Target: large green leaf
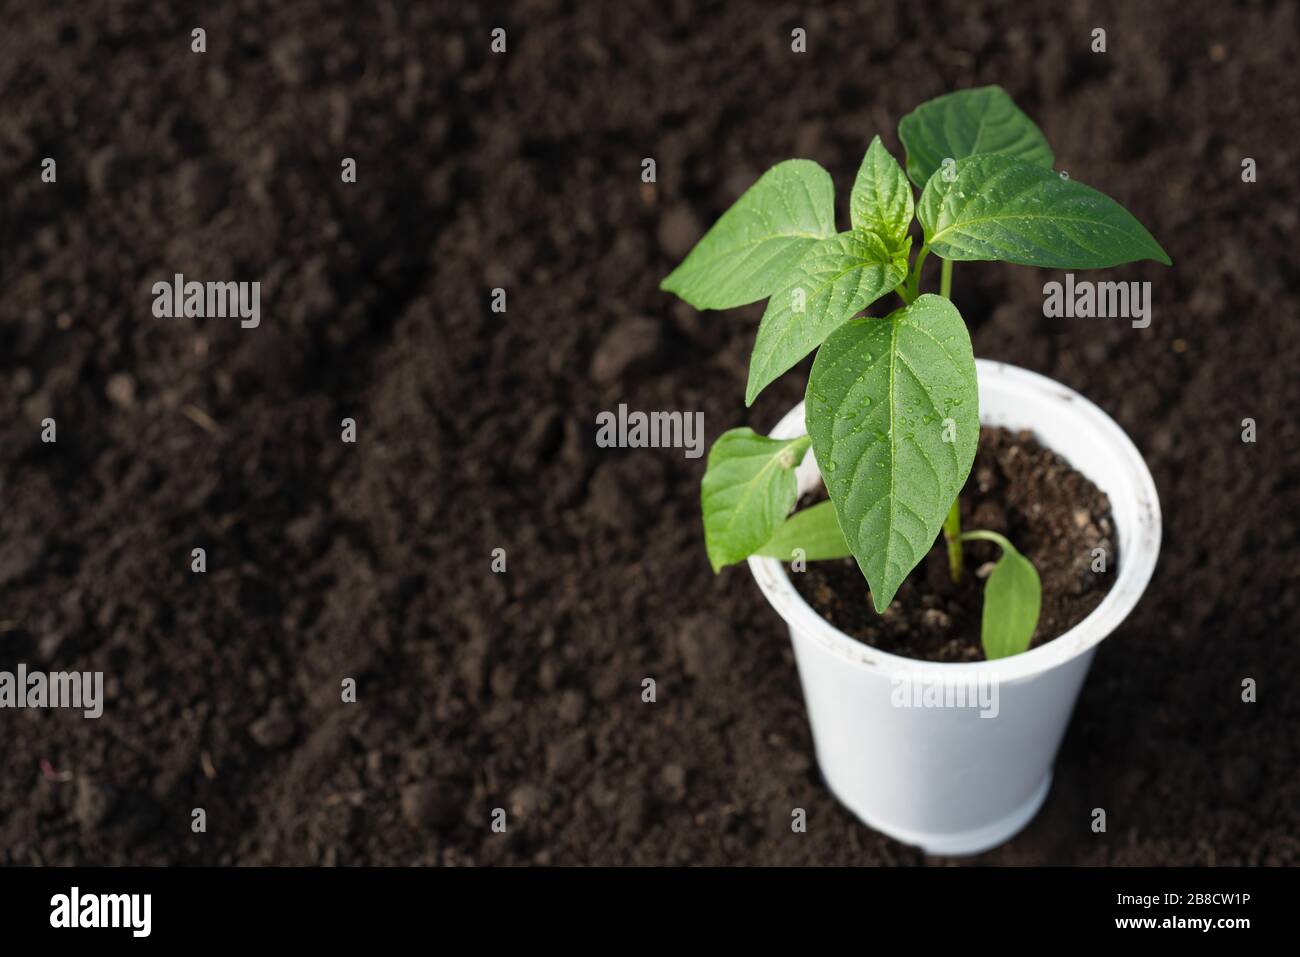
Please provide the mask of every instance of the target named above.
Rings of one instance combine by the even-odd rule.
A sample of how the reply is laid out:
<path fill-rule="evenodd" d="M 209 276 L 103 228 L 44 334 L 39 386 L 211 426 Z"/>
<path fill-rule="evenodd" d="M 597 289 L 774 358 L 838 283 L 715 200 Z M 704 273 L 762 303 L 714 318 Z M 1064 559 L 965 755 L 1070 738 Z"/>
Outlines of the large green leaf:
<path fill-rule="evenodd" d="M 819 346 L 832 331 L 903 281 L 907 272 L 906 249 L 891 253 L 877 235 L 869 232 L 849 232 L 815 243 L 807 252 L 779 291 L 773 294 L 762 317 L 750 363 L 745 403 L 750 406 L 761 390 Z"/>
<path fill-rule="evenodd" d="M 1035 567 L 1005 537 L 993 532 L 980 530 L 963 534 L 963 540 L 986 540 L 996 542 L 1002 548 L 1002 555 L 986 581 L 982 611 L 981 640 L 987 659 L 991 660 L 1021 653 L 1028 649 L 1038 622 L 1041 606 L 1041 583 Z"/>
<path fill-rule="evenodd" d="M 932 178 L 922 193 L 917 212 L 932 252 L 949 260 L 995 260 L 1052 268 L 1092 269 L 1150 258 L 1169 265 L 1171 260 L 1147 230 L 1118 203 L 1096 190 L 1046 169 L 1003 156 L 981 155 L 958 161 L 954 179 Z"/>
<path fill-rule="evenodd" d="M 914 204 L 911 186 L 898 163 L 883 145 L 878 135 L 872 141 L 863 159 L 856 177 L 850 200 L 851 221 L 854 229 L 872 231 L 883 237 L 893 250 L 903 249 L 914 213 Z"/>
<path fill-rule="evenodd" d="M 811 561 L 848 557 L 851 553 L 840 527 L 831 502 L 824 501 L 793 513 L 787 518 L 768 542 L 759 550 L 758 554 L 788 562 L 793 561 L 797 557 L 796 550 L 801 551 L 803 559 Z"/>
<path fill-rule="evenodd" d="M 950 506 L 966 480 L 975 455 L 979 429 L 976 371 L 969 335 L 960 314 L 948 299 L 928 293 L 887 317 L 852 320 L 830 336 L 816 355 L 807 390 L 806 420 L 813 447 L 847 541 L 870 586 L 875 607 L 883 612 L 905 578 L 932 546 Z"/>
<path fill-rule="evenodd" d="M 815 162 L 795 159 L 782 162 L 770 169 L 725 212 L 683 261 L 661 284 L 661 288 L 675 294 L 699 309 L 726 309 L 754 302 L 770 295 L 813 243 L 835 234 L 833 185 L 829 174 Z"/>
<path fill-rule="evenodd" d="M 701 500 L 707 552 L 714 572 L 726 565 L 744 560 L 767 543 L 795 504 L 797 493 L 795 470 L 810 445 L 807 436 L 786 440 L 775 440 L 758 434 L 747 428 L 737 428 L 721 435 L 711 449 L 701 488 Z"/>
<path fill-rule="evenodd" d="M 977 154 L 997 154 L 1009 156 L 1050 169 L 1054 161 L 1053 153 L 1039 128 L 1015 104 L 1000 86 L 986 86 L 947 94 L 923 103 L 899 122 L 899 136 L 906 150 L 908 175 L 918 187 L 924 187 L 947 158 L 958 160 Z"/>

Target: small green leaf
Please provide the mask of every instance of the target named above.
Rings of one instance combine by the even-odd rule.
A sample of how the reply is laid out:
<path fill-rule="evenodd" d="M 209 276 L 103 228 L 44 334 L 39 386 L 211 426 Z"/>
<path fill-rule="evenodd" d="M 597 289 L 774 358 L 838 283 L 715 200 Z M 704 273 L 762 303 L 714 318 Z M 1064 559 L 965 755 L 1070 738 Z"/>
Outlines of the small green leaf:
<path fill-rule="evenodd" d="M 806 253 L 781 289 L 773 294 L 762 317 L 751 358 L 745 405 L 751 405 L 761 390 L 819 346 L 832 331 L 899 284 L 907 274 L 906 251 L 891 253 L 879 237 L 869 232 L 847 232 L 816 243 Z"/>
<path fill-rule="evenodd" d="M 736 428 L 721 435 L 711 449 L 701 488 L 701 500 L 707 552 L 714 571 L 745 559 L 768 542 L 795 504 L 797 493 L 795 470 L 809 447 L 808 436 L 785 440 L 776 440 L 757 434 L 748 428 Z"/>
<path fill-rule="evenodd" d="M 727 210 L 660 286 L 700 309 L 727 309 L 769 297 L 812 244 L 835 234 L 833 184 L 828 173 L 816 162 L 795 159 L 781 162 L 769 170 Z"/>
<path fill-rule="evenodd" d="M 1028 649 L 1039 619 L 1041 604 L 1041 583 L 1035 567 L 1004 536 L 988 531 L 976 531 L 963 534 L 963 540 L 986 540 L 996 542 L 1002 549 L 1002 555 L 987 579 L 985 586 L 981 628 L 981 639 L 987 660 L 992 660 L 1021 653 Z"/>
<path fill-rule="evenodd" d="M 957 161 L 976 154 L 1001 154 L 1047 168 L 1053 166 L 1054 156 L 1042 132 L 1015 104 L 1000 86 L 986 86 L 947 94 L 923 103 L 900 121 L 898 133 L 906 150 L 908 175 L 919 188 L 924 188 L 947 158 Z"/>
<path fill-rule="evenodd" d="M 877 611 L 883 612 L 909 572 L 921 561 L 934 542 L 949 509 L 969 475 L 980 431 L 975 361 L 966 325 L 949 299 L 927 293 L 888 317 L 854 320 L 840 327 L 825 341 L 814 361 L 807 391 L 806 420 L 813 447 L 847 541 L 867 579 Z"/>
<path fill-rule="evenodd" d="M 791 514 L 777 530 L 773 537 L 759 550 L 758 554 L 788 562 L 796 559 L 795 550 L 802 550 L 804 560 L 814 561 L 848 557 L 851 553 L 841 530 L 831 502 L 824 501 Z"/>
<path fill-rule="evenodd" d="M 886 240 L 892 250 L 903 249 L 914 214 L 912 189 L 901 167 L 876 135 L 872 141 L 862 161 L 852 190 L 850 203 L 851 219 L 854 230 L 871 230 Z"/>
<path fill-rule="evenodd" d="M 1170 265 L 1170 259 L 1146 229 L 1118 203 L 1098 191 L 1046 169 L 1003 156 L 981 155 L 959 161 L 952 181 L 942 176 L 932 178 L 922 193 L 917 212 L 931 250 L 945 259 L 964 261 L 991 260 L 1052 268 L 1075 269 L 1103 268 L 1148 258 Z"/>

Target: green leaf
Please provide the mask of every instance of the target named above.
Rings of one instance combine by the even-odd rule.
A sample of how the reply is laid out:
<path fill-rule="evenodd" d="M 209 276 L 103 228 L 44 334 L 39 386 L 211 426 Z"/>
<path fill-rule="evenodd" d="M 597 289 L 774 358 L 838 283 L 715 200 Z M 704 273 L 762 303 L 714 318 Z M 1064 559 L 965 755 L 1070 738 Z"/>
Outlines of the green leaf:
<path fill-rule="evenodd" d="M 1001 154 L 1047 168 L 1052 167 L 1054 156 L 1042 132 L 1015 104 L 1000 86 L 986 86 L 947 94 L 923 103 L 899 122 L 899 136 L 906 150 L 908 175 L 917 186 L 923 189 L 948 157 L 956 161 L 977 154 Z"/>
<path fill-rule="evenodd" d="M 751 357 L 745 403 L 750 406 L 761 390 L 819 346 L 832 331 L 902 282 L 907 273 L 906 251 L 891 253 L 875 233 L 850 231 L 816 243 L 808 250 L 781 289 L 772 295 L 762 318 Z"/>
<path fill-rule="evenodd" d="M 867 230 L 877 233 L 895 250 L 903 249 L 914 212 L 912 189 L 901 167 L 876 135 L 872 141 L 864 157 L 856 177 L 850 200 L 851 219 L 854 230 Z"/>
<path fill-rule="evenodd" d="M 887 317 L 853 320 L 828 337 L 814 361 L 807 392 L 806 420 L 813 447 L 847 541 L 869 583 L 875 608 L 882 613 L 909 572 L 921 561 L 934 542 L 949 509 L 968 476 L 975 454 L 979 430 L 976 372 L 969 335 L 961 317 L 948 298 L 927 294 Z"/>
<path fill-rule="evenodd" d="M 795 470 L 808 448 L 810 441 L 807 436 L 786 440 L 775 440 L 757 434 L 747 427 L 730 430 L 720 436 L 711 449 L 701 488 L 701 500 L 707 552 L 714 571 L 745 559 L 769 541 L 794 505 L 797 497 Z"/>
<path fill-rule="evenodd" d="M 948 260 L 994 260 L 1052 268 L 1082 269 L 1103 268 L 1148 258 L 1170 265 L 1170 259 L 1146 229 L 1118 203 L 1098 191 L 1046 169 L 1003 156 L 985 155 L 959 160 L 953 180 L 936 175 L 924 189 L 917 210 L 931 251 Z"/>
<path fill-rule="evenodd" d="M 981 626 L 981 639 L 987 660 L 992 660 L 1021 653 L 1028 649 L 1039 618 L 1041 605 L 1041 583 L 1035 567 L 1003 536 L 988 530 L 963 533 L 962 540 L 986 540 L 996 542 L 1002 549 L 1002 555 L 986 581 Z"/>
<path fill-rule="evenodd" d="M 727 309 L 769 297 L 812 244 L 835 233 L 833 185 L 829 174 L 816 162 L 798 159 L 781 162 L 769 170 L 725 212 L 676 269 L 660 285 L 699 309 Z"/>
<path fill-rule="evenodd" d="M 795 549 L 802 550 L 804 560 L 814 561 L 848 557 L 851 553 L 841 530 L 831 502 L 824 501 L 791 514 L 777 530 L 771 539 L 759 550 L 758 554 L 788 562 L 796 560 Z"/>

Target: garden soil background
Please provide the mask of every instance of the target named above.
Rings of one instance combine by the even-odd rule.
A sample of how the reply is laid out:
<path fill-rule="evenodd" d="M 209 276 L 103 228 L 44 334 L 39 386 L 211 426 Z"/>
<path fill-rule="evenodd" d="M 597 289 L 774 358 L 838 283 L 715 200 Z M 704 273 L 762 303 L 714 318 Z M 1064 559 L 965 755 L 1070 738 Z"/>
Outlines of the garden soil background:
<path fill-rule="evenodd" d="M 745 368 L 761 306 L 700 315 L 656 287 L 709 224 L 768 166 L 793 155 L 817 160 L 833 174 L 842 224 L 854 172 L 874 133 L 899 155 L 896 121 L 921 101 L 959 87 L 999 82 L 1042 127 L 1063 170 L 1126 204 L 1172 254 L 1174 268 L 1135 263 L 1102 278 L 1152 281 L 1153 321 L 1044 319 L 1041 284 L 1062 274 L 996 264 L 959 264 L 953 288 L 979 354 L 1056 377 L 1109 411 L 1148 458 L 1165 509 L 1164 550 L 1151 588 L 1129 621 L 1102 646 L 1076 709 L 1048 803 L 1026 832 L 977 861 L 1004 864 L 1294 864 L 1300 861 L 1296 260 L 1300 25 L 1294 3 L 1161 3 L 561 4 L 233 3 L 196 6 L 157 2 L 3 4 L 0 52 L 0 669 L 103 670 L 108 694 L 102 719 L 51 711 L 0 711 L 0 860 L 6 863 L 481 864 L 939 864 L 860 825 L 820 784 L 789 639 L 743 567 L 712 576 L 702 546 L 697 490 L 704 463 L 672 449 L 598 449 L 594 417 L 611 409 L 704 411 L 707 440 L 739 424 L 766 430 L 801 396 L 806 363 L 744 409 Z M 179 272 L 192 279 L 261 281 L 262 324 L 153 318 L 151 284 Z M 207 574 L 190 573 L 192 548 L 207 549 Z M 356 158 L 358 182 L 340 182 L 341 158 Z M 56 418 L 58 444 L 39 441 L 43 418 Z M 507 29 L 508 53 L 489 52 L 495 26 Z M 57 160 L 57 184 L 40 182 L 42 158 Z M 191 28 L 207 30 L 207 53 L 191 53 Z M 494 807 L 510 815 L 505 836 L 489 828 Z M 807 30 L 807 54 L 790 52 L 793 28 Z M 1242 158 L 1258 162 L 1258 183 L 1241 182 Z M 791 833 L 794 807 L 807 810 L 808 833 Z M 642 184 L 642 158 L 657 160 L 657 183 Z M 357 443 L 340 441 L 342 418 L 356 419 Z M 657 680 L 657 703 L 641 702 L 643 678 Z M 343 679 L 356 679 L 357 703 L 340 702 Z M 507 290 L 507 312 L 490 311 L 494 287 Z M 1244 678 L 1258 682 L 1258 702 L 1242 703 Z M 506 549 L 507 573 L 490 571 L 495 548 Z M 1245 417 L 1257 421 L 1258 442 L 1242 443 Z"/>

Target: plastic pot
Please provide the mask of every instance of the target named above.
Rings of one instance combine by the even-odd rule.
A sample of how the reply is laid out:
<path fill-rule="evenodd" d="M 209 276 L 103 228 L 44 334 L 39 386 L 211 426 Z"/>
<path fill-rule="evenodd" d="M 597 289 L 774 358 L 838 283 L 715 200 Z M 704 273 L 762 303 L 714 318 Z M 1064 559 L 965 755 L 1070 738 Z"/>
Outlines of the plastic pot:
<path fill-rule="evenodd" d="M 1003 363 L 977 359 L 981 424 L 1032 431 L 1040 443 L 1058 453 L 1109 496 L 1120 556 L 1115 583 L 1098 608 L 1068 632 L 1023 654 L 989 662 L 939 663 L 909 659 L 874 649 L 843 633 L 813 611 L 794 588 L 781 561 L 754 556 L 748 560 L 760 589 L 789 626 L 820 768 L 832 792 L 868 826 L 937 855 L 971 855 L 1005 842 L 1031 820 L 1049 793 L 1055 757 L 1096 648 L 1132 611 L 1151 578 L 1161 543 L 1161 517 L 1155 485 L 1143 459 L 1119 425 L 1080 394 L 1046 377 Z M 803 403 L 787 413 L 771 434 L 782 439 L 805 434 Z M 811 451 L 797 470 L 801 495 L 821 481 Z"/>

